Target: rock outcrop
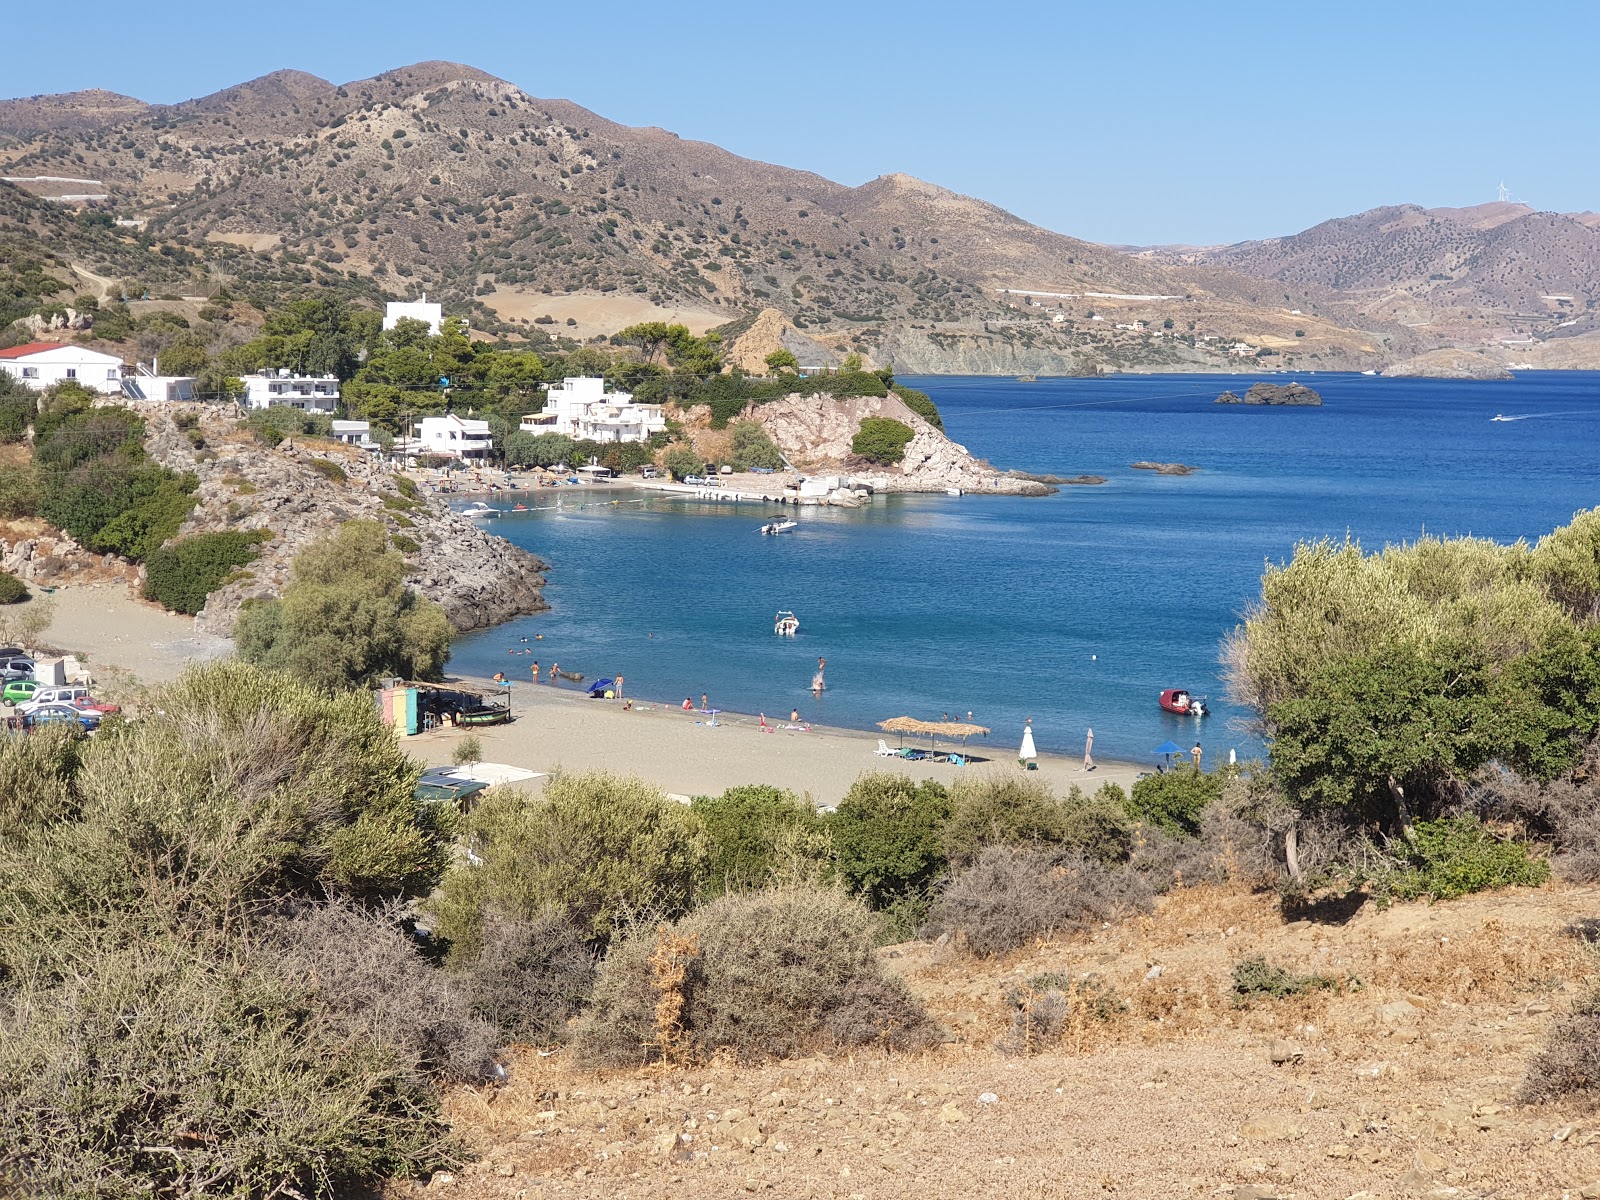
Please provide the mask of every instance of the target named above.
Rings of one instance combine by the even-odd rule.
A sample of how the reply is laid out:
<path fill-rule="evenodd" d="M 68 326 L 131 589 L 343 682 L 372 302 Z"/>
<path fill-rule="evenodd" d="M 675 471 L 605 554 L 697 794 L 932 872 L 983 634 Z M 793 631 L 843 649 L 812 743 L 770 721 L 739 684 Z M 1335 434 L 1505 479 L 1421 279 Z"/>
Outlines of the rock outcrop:
<path fill-rule="evenodd" d="M 1425 353 L 1407 361 L 1384 367 L 1383 374 L 1389 377 L 1410 377 L 1471 380 L 1511 380 L 1514 376 L 1501 363 L 1480 353 L 1457 349 L 1445 349 Z"/>
<path fill-rule="evenodd" d="M 1149 471 L 1159 474 L 1173 476 L 1185 476 L 1194 473 L 1198 468 L 1188 464 L 1170 462 L 1142 461 L 1130 464 L 1132 469 Z"/>
<path fill-rule="evenodd" d="M 1315 390 L 1296 383 L 1281 385 L 1258 382 L 1250 387 L 1242 397 L 1231 391 L 1226 391 L 1216 399 L 1215 403 L 1231 404 L 1282 406 L 1319 406 L 1323 404 L 1323 397 Z"/>
<path fill-rule="evenodd" d="M 1049 485 L 1009 475 L 976 458 L 911 410 L 898 396 L 841 398 L 791 396 L 749 409 L 746 415 L 760 422 L 792 466 L 811 473 L 864 473 L 873 477 L 875 490 L 898 492 L 944 492 L 958 487 L 963 492 L 1022 495 L 1047 495 L 1056 490 Z M 907 425 L 914 432 L 901 463 L 892 468 L 863 463 L 852 454 L 851 443 L 864 418 L 889 418 Z"/>
<path fill-rule="evenodd" d="M 212 594 L 196 621 L 202 630 L 229 635 L 240 607 L 247 599 L 277 596 L 288 581 L 291 561 L 301 548 L 346 521 L 361 518 L 383 522 L 410 565 L 407 582 L 443 607 L 453 627 L 462 632 L 542 610 L 543 562 L 449 510 L 440 499 L 421 494 L 408 498 L 390 467 L 367 452 L 325 440 L 292 438 L 275 448 L 265 445 L 229 415 L 204 406 L 178 406 L 153 403 L 135 405 L 148 424 L 147 447 L 153 459 L 172 470 L 193 472 L 199 477 L 198 502 L 179 535 L 235 529 L 267 529 L 274 535 L 240 579 Z M 172 420 L 176 411 L 194 412 L 199 420 L 194 440 Z"/>
<path fill-rule="evenodd" d="M 45 528 L 35 532 L 9 530 L 10 536 L 0 541 L 0 569 L 34 584 L 48 587 L 65 584 L 117 581 L 132 583 L 140 580 L 141 572 L 135 565 L 114 555 L 93 553 L 65 534 Z"/>

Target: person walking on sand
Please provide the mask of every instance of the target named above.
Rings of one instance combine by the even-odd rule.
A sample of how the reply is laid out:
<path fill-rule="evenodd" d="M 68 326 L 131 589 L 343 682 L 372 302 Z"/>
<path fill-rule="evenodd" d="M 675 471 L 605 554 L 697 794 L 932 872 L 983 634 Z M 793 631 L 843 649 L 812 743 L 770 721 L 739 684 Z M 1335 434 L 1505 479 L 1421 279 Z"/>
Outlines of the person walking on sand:
<path fill-rule="evenodd" d="M 1201 771 L 1202 759 L 1202 747 L 1199 741 L 1197 740 L 1190 752 L 1194 768 L 1198 771 Z"/>
<path fill-rule="evenodd" d="M 1094 739 L 1094 732 L 1090 727 L 1086 733 L 1086 739 L 1083 766 L 1084 772 L 1091 772 L 1096 769 L 1092 756 L 1092 750 Z"/>

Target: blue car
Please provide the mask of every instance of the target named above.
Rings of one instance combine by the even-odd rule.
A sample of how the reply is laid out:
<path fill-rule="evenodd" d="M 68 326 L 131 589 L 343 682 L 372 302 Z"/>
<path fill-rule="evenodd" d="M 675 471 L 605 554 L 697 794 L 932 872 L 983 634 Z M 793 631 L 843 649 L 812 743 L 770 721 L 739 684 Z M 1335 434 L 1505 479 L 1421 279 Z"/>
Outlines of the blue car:
<path fill-rule="evenodd" d="M 54 724 L 70 722 L 75 724 L 85 732 L 91 732 L 98 729 L 103 715 L 97 711 L 81 709 L 69 704 L 48 704 L 39 707 L 24 715 L 24 727 L 29 729 Z"/>

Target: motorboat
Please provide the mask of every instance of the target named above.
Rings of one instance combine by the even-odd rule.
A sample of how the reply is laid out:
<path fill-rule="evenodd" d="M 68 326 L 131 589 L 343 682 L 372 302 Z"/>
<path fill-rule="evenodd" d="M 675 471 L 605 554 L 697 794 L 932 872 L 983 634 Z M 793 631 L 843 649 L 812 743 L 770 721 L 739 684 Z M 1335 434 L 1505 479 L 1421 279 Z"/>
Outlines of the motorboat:
<path fill-rule="evenodd" d="M 500 514 L 499 510 L 482 501 L 474 501 L 461 510 L 463 515 L 473 519 L 484 519 L 496 517 Z"/>
<path fill-rule="evenodd" d="M 1208 710 L 1205 698 L 1192 696 L 1188 690 L 1180 688 L 1171 688 L 1161 691 L 1157 702 L 1163 710 L 1179 715 L 1202 717 L 1207 715 Z"/>
<path fill-rule="evenodd" d="M 796 520 L 789 518 L 781 518 L 770 522 L 760 527 L 760 533 L 764 535 L 775 535 L 793 530 L 799 525 Z"/>
<path fill-rule="evenodd" d="M 1497 414 L 1491 418 L 1491 422 L 1510 422 L 1516 419 L 1502 414 Z"/>
<path fill-rule="evenodd" d="M 799 620 L 793 612 L 786 610 L 781 610 L 776 614 L 774 629 L 775 635 L 784 636 L 793 636 L 797 634 L 799 627 Z"/>
<path fill-rule="evenodd" d="M 945 489 L 945 494 L 958 497 L 963 495 L 963 490 L 959 487 L 952 486 Z"/>

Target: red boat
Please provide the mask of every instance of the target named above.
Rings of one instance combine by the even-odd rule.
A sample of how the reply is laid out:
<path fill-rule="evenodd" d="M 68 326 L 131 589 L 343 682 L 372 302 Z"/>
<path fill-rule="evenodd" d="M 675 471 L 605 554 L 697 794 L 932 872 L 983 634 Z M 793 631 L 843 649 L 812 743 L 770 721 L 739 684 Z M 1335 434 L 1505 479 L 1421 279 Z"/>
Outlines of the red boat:
<path fill-rule="evenodd" d="M 1176 714 L 1200 717 L 1206 715 L 1207 709 L 1205 699 L 1193 697 L 1185 688 L 1169 688 L 1160 693 L 1158 703 L 1163 710 Z"/>

